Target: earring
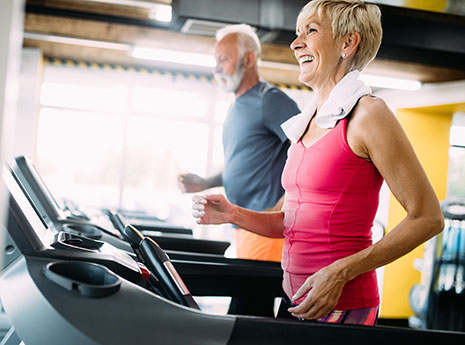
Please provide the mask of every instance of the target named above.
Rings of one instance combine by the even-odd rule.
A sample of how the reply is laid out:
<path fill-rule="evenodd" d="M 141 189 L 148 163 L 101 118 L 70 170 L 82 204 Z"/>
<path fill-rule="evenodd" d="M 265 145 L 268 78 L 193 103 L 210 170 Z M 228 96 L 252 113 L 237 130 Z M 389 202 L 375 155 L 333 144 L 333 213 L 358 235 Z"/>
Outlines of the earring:
<path fill-rule="evenodd" d="M 346 57 L 346 53 L 344 51 L 342 54 L 342 58 L 345 58 Z"/>

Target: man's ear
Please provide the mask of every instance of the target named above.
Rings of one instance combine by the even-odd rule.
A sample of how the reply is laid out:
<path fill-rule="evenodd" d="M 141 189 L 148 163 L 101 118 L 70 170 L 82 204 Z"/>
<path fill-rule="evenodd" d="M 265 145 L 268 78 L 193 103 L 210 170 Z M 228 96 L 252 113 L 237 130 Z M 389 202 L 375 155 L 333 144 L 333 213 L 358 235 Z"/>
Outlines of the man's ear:
<path fill-rule="evenodd" d="M 256 63 L 255 58 L 255 56 L 253 52 L 249 51 L 244 54 L 243 61 L 244 67 L 249 68 L 250 68 L 254 67 Z"/>
<path fill-rule="evenodd" d="M 352 32 L 354 33 L 347 34 L 344 39 L 343 44 L 343 53 L 345 53 L 344 57 L 345 56 L 349 57 L 354 55 L 360 43 L 361 37 L 360 39 L 360 34 L 357 32 Z"/>

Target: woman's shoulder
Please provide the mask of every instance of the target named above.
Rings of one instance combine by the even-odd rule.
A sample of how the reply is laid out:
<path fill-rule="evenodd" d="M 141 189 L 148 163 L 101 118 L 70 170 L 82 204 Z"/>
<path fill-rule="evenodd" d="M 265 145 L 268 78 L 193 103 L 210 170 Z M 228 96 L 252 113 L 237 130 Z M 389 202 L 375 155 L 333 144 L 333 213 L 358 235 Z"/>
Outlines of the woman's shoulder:
<path fill-rule="evenodd" d="M 396 131 L 398 128 L 397 120 L 394 114 L 387 105 L 383 99 L 372 96 L 366 96 L 360 99 L 352 115 L 347 128 L 347 138 L 350 146 L 354 152 L 360 157 L 370 161 L 370 143 L 384 141 L 392 131 Z"/>
<path fill-rule="evenodd" d="M 358 103 L 353 113 L 351 120 L 352 126 L 359 125 L 364 127 L 368 125 L 373 125 L 385 123 L 390 121 L 395 120 L 395 115 L 383 99 L 372 95 L 368 95 L 361 98 Z"/>

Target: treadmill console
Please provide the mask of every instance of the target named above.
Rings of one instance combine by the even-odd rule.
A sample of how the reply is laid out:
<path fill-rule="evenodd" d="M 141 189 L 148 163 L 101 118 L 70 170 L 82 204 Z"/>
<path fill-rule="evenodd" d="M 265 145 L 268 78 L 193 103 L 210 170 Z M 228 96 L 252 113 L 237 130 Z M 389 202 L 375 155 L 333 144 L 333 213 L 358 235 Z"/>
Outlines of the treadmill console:
<path fill-rule="evenodd" d="M 65 220 L 88 221 L 90 220 L 85 214 L 74 209 L 69 202 L 60 204 L 54 197 L 31 161 L 29 157 L 23 156 L 15 157 L 15 164 L 14 171 L 20 178 L 20 179 L 30 194 L 34 202 L 38 207 L 43 217 L 52 220 L 50 221 Z"/>
<path fill-rule="evenodd" d="M 8 215 L 7 228 L 13 240 L 23 254 L 32 256 L 60 258 L 80 260 L 88 260 L 101 263 L 132 281 L 136 281 L 140 279 L 142 273 L 133 253 L 121 250 L 107 243 L 85 236 L 79 231 L 66 228 L 66 231 L 59 231 L 52 223 L 47 224 L 40 214 L 26 191 L 13 172 L 4 169 L 3 180 L 9 192 L 9 203 L 10 207 Z"/>
<path fill-rule="evenodd" d="M 8 220 L 8 229 L 17 243 L 21 248 L 19 249 L 28 251 L 33 250 L 39 251 L 49 247 L 53 239 L 53 234 L 33 203 L 25 192 L 22 186 L 10 170 L 4 169 L 3 174 L 3 180 L 9 192 L 9 196 L 10 210 Z"/>

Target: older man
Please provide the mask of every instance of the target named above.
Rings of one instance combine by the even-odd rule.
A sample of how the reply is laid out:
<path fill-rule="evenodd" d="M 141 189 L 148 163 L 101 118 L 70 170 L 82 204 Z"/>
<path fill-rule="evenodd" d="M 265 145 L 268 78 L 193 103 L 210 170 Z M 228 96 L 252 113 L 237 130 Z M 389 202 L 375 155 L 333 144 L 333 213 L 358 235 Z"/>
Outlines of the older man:
<path fill-rule="evenodd" d="M 223 172 L 205 179 L 193 174 L 179 175 L 181 189 L 186 192 L 196 192 L 223 185 L 228 199 L 233 203 L 252 210 L 261 211 L 278 207 L 283 191 L 280 180 L 289 145 L 287 139 L 280 126 L 286 120 L 299 112 L 299 108 L 293 100 L 280 90 L 266 82 L 260 81 L 257 64 L 261 54 L 261 47 L 258 37 L 250 26 L 244 24 L 228 26 L 218 31 L 216 37 L 215 57 L 217 64 L 214 73 L 217 81 L 224 91 L 234 93 L 236 97 L 223 127 L 223 141 L 225 162 Z M 283 239 L 273 239 L 262 237 L 240 229 L 236 229 L 237 258 L 259 260 L 280 261 L 283 243 Z M 253 302 L 242 299 L 243 303 L 233 302 L 229 312 L 272 316 L 272 301 L 261 307 L 255 298 Z"/>

